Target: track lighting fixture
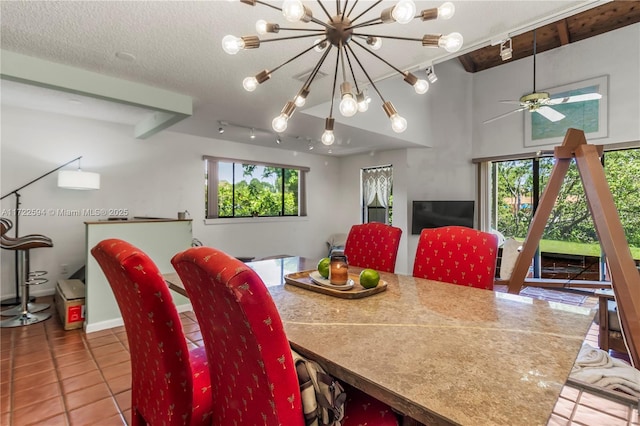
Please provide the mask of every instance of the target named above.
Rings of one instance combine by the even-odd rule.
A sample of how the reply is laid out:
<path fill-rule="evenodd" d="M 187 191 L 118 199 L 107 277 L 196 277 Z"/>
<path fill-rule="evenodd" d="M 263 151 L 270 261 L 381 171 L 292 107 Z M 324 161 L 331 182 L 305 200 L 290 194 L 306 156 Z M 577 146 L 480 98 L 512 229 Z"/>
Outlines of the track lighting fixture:
<path fill-rule="evenodd" d="M 511 59 L 513 50 L 512 47 L 512 40 L 510 37 L 500 43 L 500 55 L 503 61 L 505 61 Z"/>
<path fill-rule="evenodd" d="M 449 1 L 439 7 L 417 11 L 414 0 L 398 0 L 393 6 L 385 8 L 372 17 L 360 19 L 380 5 L 380 1 L 367 4 L 356 11 L 359 4 L 357 0 L 353 3 L 337 1 L 335 13 L 330 13 L 322 0 L 318 0 L 319 6 L 327 17 L 323 20 L 316 18 L 302 0 L 284 0 L 281 8 L 264 0 L 240 0 L 244 4 L 252 6 L 260 5 L 281 11 L 286 21 L 315 24 L 321 28 L 287 28 L 260 19 L 256 24 L 257 36 L 238 37 L 231 35 L 225 36 L 222 41 L 223 48 L 228 54 L 235 55 L 241 50 L 259 48 L 264 43 L 312 37 L 314 41 L 305 49 L 283 63 L 271 69 L 266 69 L 255 75 L 244 79 L 243 85 L 246 90 L 253 91 L 261 84 L 270 79 L 271 75 L 282 67 L 310 52 L 320 53 L 320 58 L 315 60 L 316 64 L 294 98 L 286 103 L 280 114 L 272 122 L 273 131 L 283 133 L 287 128 L 287 123 L 297 107 L 302 107 L 310 92 L 310 88 L 320 69 L 332 50 L 336 51 L 335 68 L 330 110 L 325 122 L 325 130 L 321 138 L 322 144 L 331 145 L 335 139 L 333 132 L 333 114 L 334 99 L 339 86 L 339 112 L 348 118 L 359 112 L 367 111 L 370 99 L 358 86 L 356 71 L 360 71 L 380 98 L 383 110 L 391 121 L 392 129 L 399 133 L 406 130 L 407 122 L 396 110 L 392 104 L 383 97 L 358 56 L 363 51 L 387 65 L 402 76 L 419 95 L 425 93 L 436 78 L 434 74 L 427 76 L 427 80 L 419 79 L 408 71 L 399 69 L 375 52 L 382 47 L 384 39 L 420 42 L 424 47 L 442 48 L 449 52 L 456 52 L 462 47 L 463 36 L 456 32 L 447 35 L 439 34 L 428 34 L 418 38 L 370 33 L 372 26 L 406 24 L 416 19 L 424 21 L 436 19 L 450 19 L 454 14 L 456 7 Z M 307 34 L 273 38 L 260 38 L 260 36 L 270 35 L 285 31 L 307 31 Z"/>
<path fill-rule="evenodd" d="M 427 79 L 431 84 L 435 83 L 438 79 L 437 75 L 435 74 L 434 67 L 435 66 L 431 65 L 426 68 L 426 73 Z"/>

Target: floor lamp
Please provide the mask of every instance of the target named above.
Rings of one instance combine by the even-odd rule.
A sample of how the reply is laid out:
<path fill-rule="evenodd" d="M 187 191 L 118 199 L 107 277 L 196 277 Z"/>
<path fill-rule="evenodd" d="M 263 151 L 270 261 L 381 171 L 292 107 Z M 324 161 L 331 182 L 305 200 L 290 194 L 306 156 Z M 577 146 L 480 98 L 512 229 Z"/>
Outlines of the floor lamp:
<path fill-rule="evenodd" d="M 19 211 L 21 203 L 19 191 L 72 163 L 78 160 L 78 169 L 75 171 L 61 171 L 58 177 L 58 186 L 64 188 L 82 190 L 100 189 L 100 175 L 96 173 L 83 172 L 80 167 L 81 156 L 69 161 L 38 177 L 10 192 L 0 198 L 2 200 L 12 195 L 16 197 L 15 205 L 14 226 L 14 237 L 19 238 Z M 1 306 L 17 305 L 21 303 L 19 292 L 21 276 L 19 278 L 18 267 L 19 257 L 16 251 L 15 262 L 15 297 L 0 301 Z"/>

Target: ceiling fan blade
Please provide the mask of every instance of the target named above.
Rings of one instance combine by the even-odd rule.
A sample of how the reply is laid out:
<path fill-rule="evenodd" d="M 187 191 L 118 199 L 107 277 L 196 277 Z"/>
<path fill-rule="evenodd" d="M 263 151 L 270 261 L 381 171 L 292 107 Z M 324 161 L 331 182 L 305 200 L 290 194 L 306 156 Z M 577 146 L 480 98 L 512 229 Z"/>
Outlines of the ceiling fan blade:
<path fill-rule="evenodd" d="M 519 100 L 501 100 L 500 103 L 511 104 L 519 105 L 521 104 Z"/>
<path fill-rule="evenodd" d="M 562 98 L 554 98 L 549 100 L 548 105 L 555 105 L 568 103 L 581 102 L 593 100 L 597 100 L 602 98 L 602 95 L 599 93 L 588 93 L 586 94 L 575 95 L 571 96 Z"/>
<path fill-rule="evenodd" d="M 553 109 L 547 106 L 544 106 L 539 108 L 535 111 L 540 114 L 547 119 L 553 122 L 556 122 L 561 120 L 565 118 L 565 115 L 564 115 Z"/>
<path fill-rule="evenodd" d="M 483 124 L 486 124 L 492 122 L 510 115 L 524 110 L 526 108 L 520 108 L 515 110 L 514 110 L 498 116 L 494 117 L 483 122 Z"/>

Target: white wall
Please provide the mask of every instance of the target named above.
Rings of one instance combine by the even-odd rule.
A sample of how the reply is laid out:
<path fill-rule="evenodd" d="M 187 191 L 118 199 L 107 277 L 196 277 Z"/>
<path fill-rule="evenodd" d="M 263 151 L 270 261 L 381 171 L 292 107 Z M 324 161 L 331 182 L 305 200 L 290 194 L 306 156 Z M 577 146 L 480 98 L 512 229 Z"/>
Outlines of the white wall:
<path fill-rule="evenodd" d="M 240 144 L 164 131 L 147 140 L 137 140 L 132 137 L 132 127 L 35 111 L 3 107 L 1 121 L 1 195 L 5 194 L 70 160 L 82 154 L 82 169 L 101 173 L 101 189 L 97 191 L 76 191 L 57 188 L 57 174 L 50 175 L 20 191 L 23 209 L 43 209 L 45 215 L 20 217 L 20 234 L 39 233 L 52 237 L 54 248 L 32 250 L 32 270 L 49 270 L 50 283 L 33 289 L 34 295 L 52 293 L 59 278 L 65 278 L 85 264 L 85 222 L 107 218 L 63 216 L 49 209 L 128 209 L 130 216 L 176 217 L 178 211 L 189 210 L 193 219 L 193 235 L 204 243 L 221 249 L 237 256 L 262 256 L 284 253 L 320 258 L 326 254 L 326 239 L 333 232 L 343 232 L 342 226 L 336 226 L 331 201 L 338 186 L 339 160 L 330 157 Z M 268 220 L 255 219 L 252 223 L 204 225 L 204 169 L 202 155 L 220 156 L 243 159 L 260 159 L 265 161 L 311 167 L 307 177 L 308 201 L 308 218 Z M 1 250 L 2 297 L 14 296 L 13 253 Z M 10 196 L 1 202 L 2 215 L 13 219 L 14 196 Z M 62 276 L 59 269 L 62 264 L 68 265 L 69 274 Z"/>
<path fill-rule="evenodd" d="M 609 75 L 608 102 L 609 137 L 587 141 L 591 143 L 602 144 L 640 140 L 640 24 L 635 24 L 623 28 L 536 55 L 537 80 L 535 88 L 539 91 L 604 75 Z M 516 105 L 499 104 L 500 100 L 518 99 L 522 95 L 531 93 L 533 81 L 533 60 L 529 57 L 474 74 L 473 79 L 473 156 L 478 158 L 534 151 L 554 146 L 524 147 L 524 114 L 529 112 L 521 112 L 487 124 L 483 121 L 509 111 Z"/>

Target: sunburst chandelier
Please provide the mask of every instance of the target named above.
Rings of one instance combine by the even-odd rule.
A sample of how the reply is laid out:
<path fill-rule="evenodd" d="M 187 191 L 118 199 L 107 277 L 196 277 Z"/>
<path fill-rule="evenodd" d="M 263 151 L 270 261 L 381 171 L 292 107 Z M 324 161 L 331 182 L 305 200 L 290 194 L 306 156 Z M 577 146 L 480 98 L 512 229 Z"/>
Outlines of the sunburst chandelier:
<path fill-rule="evenodd" d="M 258 48 L 262 43 L 315 37 L 313 44 L 271 70 L 265 69 L 254 76 L 244 78 L 243 87 L 248 91 L 253 91 L 261 84 L 268 80 L 276 70 L 312 51 L 322 53 L 321 57 L 294 98 L 286 103 L 280 114 L 272 122 L 273 131 L 283 133 L 295 109 L 304 105 L 314 79 L 331 51 L 336 48 L 336 55 L 330 111 L 325 121 L 325 130 L 321 138 L 322 144 L 331 145 L 335 141 L 333 110 L 338 78 L 341 70 L 340 99 L 339 110 L 343 116 L 350 117 L 359 112 L 365 112 L 371 100 L 359 86 L 354 69 L 354 61 L 382 102 L 382 108 L 390 120 L 393 131 L 400 133 L 407 129 L 407 121 L 397 111 L 390 101 L 385 100 L 354 50 L 355 46 L 381 61 L 403 76 L 404 80 L 413 87 L 418 94 L 426 93 L 430 85 L 425 79 L 419 79 L 410 72 L 401 70 L 374 52 L 382 47 L 382 39 L 388 39 L 421 42 L 424 47 L 442 47 L 449 52 L 456 52 L 461 48 L 463 41 L 461 34 L 456 32 L 446 35 L 427 34 L 420 38 L 383 35 L 366 32 L 370 27 L 393 23 L 406 24 L 415 19 L 426 21 L 436 19 L 451 19 L 455 10 L 453 3 L 447 2 L 436 8 L 426 9 L 417 14 L 414 0 L 399 0 L 394 6 L 383 9 L 375 18 L 365 19 L 367 15 L 383 1 L 370 2 L 364 10 L 352 17 L 359 1 L 354 0 L 349 8 L 349 0 L 336 2 L 336 13 L 331 15 L 321 0 L 316 0 L 327 18 L 326 23 L 314 17 L 311 10 L 300 0 L 284 0 L 281 8 L 259 0 L 239 0 L 243 3 L 253 6 L 260 4 L 281 11 L 286 20 L 293 23 L 300 22 L 317 25 L 321 28 L 288 28 L 261 20 L 256 22 L 257 35 L 238 37 L 231 35 L 225 36 L 222 41 L 223 49 L 229 54 L 233 55 L 244 49 Z M 270 33 L 276 34 L 282 31 L 306 31 L 306 34 L 275 38 L 259 38 Z"/>

